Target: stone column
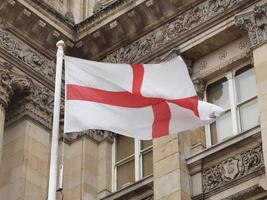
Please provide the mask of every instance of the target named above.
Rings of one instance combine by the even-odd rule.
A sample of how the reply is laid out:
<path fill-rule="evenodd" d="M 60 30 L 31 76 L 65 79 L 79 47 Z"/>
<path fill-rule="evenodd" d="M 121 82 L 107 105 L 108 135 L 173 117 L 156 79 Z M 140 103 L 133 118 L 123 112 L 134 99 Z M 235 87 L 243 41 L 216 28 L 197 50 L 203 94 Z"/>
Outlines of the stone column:
<path fill-rule="evenodd" d="M 1 103 L 0 108 L 0 168 L 1 166 L 1 157 L 2 153 L 3 141 L 4 125 L 5 117 L 5 110 L 3 105 Z"/>
<path fill-rule="evenodd" d="M 107 133 L 110 134 L 107 138 L 99 143 L 98 150 L 98 192 L 97 196 L 99 200 L 100 199 L 106 196 L 111 193 L 112 189 L 111 187 L 112 179 L 112 143 L 113 141 L 111 133 Z"/>
<path fill-rule="evenodd" d="M 206 146 L 205 128 L 203 126 L 192 131 L 191 137 L 192 153 L 195 153 L 200 151 L 204 149 Z M 193 82 L 195 89 L 200 100 L 203 100 L 204 97 L 205 87 L 206 84 L 204 80 L 200 79 L 194 79 Z"/>
<path fill-rule="evenodd" d="M 3 144 L 4 127 L 5 121 L 5 111 L 9 102 L 10 96 L 11 94 L 12 96 L 12 90 L 10 85 L 11 79 L 11 77 L 9 73 L 9 70 L 4 68 L 5 69 L 1 69 L 0 74 L 0 169 L 1 167 L 1 160 Z"/>
<path fill-rule="evenodd" d="M 260 117 L 261 132 L 262 138 L 263 154 L 265 167 L 265 171 L 267 171 L 267 3 L 256 7 L 251 11 L 241 15 L 236 16 L 235 22 L 238 27 L 242 30 L 247 32 L 250 40 L 251 46 L 253 53 L 254 65 L 256 73 L 257 94 L 258 98 Z"/>

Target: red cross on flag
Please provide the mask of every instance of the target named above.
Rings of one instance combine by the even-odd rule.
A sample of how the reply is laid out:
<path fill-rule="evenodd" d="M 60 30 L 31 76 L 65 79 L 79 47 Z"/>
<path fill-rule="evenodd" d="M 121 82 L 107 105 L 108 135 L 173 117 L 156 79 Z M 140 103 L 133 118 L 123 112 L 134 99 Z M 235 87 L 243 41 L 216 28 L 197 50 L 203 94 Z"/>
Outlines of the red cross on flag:
<path fill-rule="evenodd" d="M 65 122 L 64 133 L 77 132 L 89 129 L 99 129 L 112 131 L 116 133 L 139 139 L 146 140 L 199 127 L 214 121 L 216 116 L 219 116 L 223 111 L 220 107 L 204 102 L 199 101 L 185 63 L 180 57 L 178 57 L 170 61 L 157 64 L 116 64 L 96 62 L 65 56 L 65 78 L 66 90 L 65 113 Z"/>

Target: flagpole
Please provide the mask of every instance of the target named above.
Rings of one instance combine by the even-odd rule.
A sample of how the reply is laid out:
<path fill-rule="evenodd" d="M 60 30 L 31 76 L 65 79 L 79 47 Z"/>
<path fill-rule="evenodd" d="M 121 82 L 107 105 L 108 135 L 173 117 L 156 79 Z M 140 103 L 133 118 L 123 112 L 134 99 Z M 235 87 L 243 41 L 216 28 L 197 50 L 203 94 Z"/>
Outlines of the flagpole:
<path fill-rule="evenodd" d="M 61 100 L 60 102 L 61 93 L 62 73 L 62 68 L 64 52 L 63 53 L 64 41 L 60 40 L 62 41 L 57 42 L 56 46 L 58 47 L 57 54 L 56 73 L 55 88 L 54 101 L 53 122 L 52 133 L 51 150 L 50 167 L 48 196 L 48 200 L 56 200 L 57 179 L 57 166 L 58 148 L 58 144 L 60 116 L 60 106 Z"/>

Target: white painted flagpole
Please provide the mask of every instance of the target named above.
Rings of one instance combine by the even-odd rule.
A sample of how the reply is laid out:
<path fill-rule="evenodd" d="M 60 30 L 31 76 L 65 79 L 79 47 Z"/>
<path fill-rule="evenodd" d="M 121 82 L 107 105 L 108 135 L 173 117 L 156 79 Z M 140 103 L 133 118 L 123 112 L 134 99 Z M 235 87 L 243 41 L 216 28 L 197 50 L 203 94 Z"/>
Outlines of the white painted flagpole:
<path fill-rule="evenodd" d="M 60 102 L 61 92 L 62 74 L 62 70 L 63 58 L 64 54 L 63 49 L 64 45 L 64 41 L 60 40 L 62 41 L 57 42 L 56 46 L 58 47 L 57 53 L 56 74 L 55 86 L 54 103 L 53 121 L 52 134 L 51 149 L 50 168 L 48 196 L 48 200 L 56 200 L 57 180 L 57 167 L 58 147 L 59 123 L 60 121 L 60 106 L 61 100 Z"/>

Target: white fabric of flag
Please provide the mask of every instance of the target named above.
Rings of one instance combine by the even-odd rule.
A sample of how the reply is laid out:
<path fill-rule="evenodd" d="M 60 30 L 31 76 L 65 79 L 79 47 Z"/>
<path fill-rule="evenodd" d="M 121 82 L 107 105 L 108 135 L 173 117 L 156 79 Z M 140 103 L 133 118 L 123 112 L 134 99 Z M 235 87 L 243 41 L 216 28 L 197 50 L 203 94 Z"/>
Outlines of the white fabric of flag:
<path fill-rule="evenodd" d="M 116 64 L 96 62 L 65 56 L 65 79 L 66 89 L 65 112 L 65 118 L 64 133 L 83 131 L 89 129 L 99 129 L 106 130 L 131 137 L 146 140 L 199 127 L 214 121 L 216 116 L 218 116 L 224 111 L 219 107 L 205 102 L 199 101 L 185 63 L 180 57 L 158 64 Z"/>

